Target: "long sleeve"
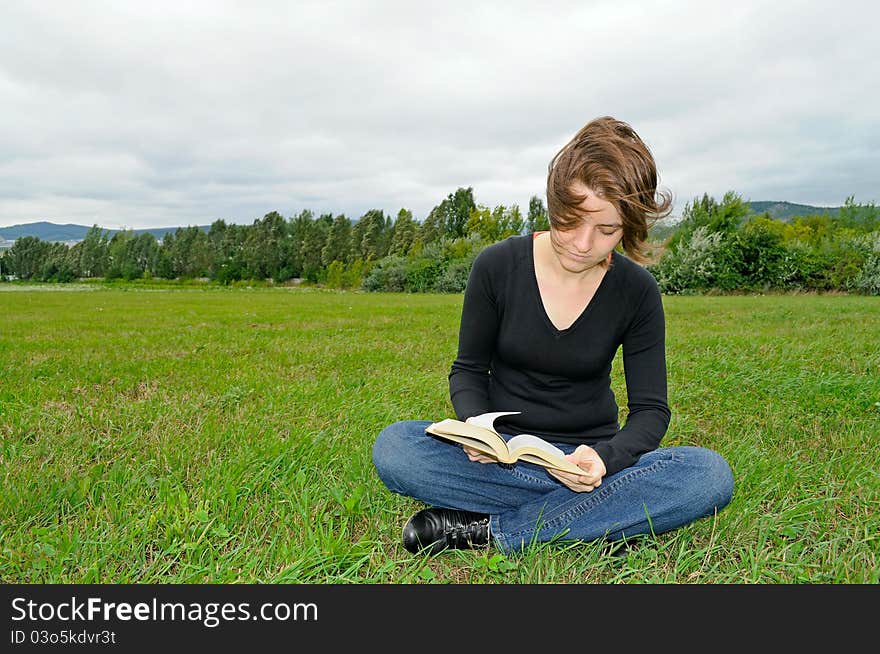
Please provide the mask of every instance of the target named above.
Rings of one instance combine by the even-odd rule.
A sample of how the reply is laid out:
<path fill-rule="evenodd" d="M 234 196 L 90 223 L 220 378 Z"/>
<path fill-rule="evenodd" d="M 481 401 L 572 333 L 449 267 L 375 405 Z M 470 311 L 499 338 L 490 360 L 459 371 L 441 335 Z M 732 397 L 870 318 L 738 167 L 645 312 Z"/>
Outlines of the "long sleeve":
<path fill-rule="evenodd" d="M 457 417 L 462 420 L 489 411 L 489 370 L 496 343 L 499 324 L 498 306 L 496 293 L 492 286 L 489 267 L 493 248 L 488 248 L 477 256 L 470 272 L 464 295 L 459 333 L 458 354 L 451 367 L 449 378 L 450 397 Z"/>
<path fill-rule="evenodd" d="M 628 416 L 624 427 L 612 438 L 592 445 L 606 464 L 607 474 L 612 474 L 635 463 L 641 455 L 658 447 L 668 427 L 671 415 L 667 401 L 667 382 L 665 352 L 665 320 L 661 296 L 655 282 L 647 288 L 639 308 L 623 339 L 623 357 L 628 405 Z"/>

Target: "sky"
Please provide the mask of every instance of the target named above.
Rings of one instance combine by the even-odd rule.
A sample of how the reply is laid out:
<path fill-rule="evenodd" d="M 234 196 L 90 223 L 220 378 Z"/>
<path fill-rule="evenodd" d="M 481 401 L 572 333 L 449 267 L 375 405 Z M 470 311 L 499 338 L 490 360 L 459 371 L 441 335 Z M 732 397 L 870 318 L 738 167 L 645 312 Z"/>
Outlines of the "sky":
<path fill-rule="evenodd" d="M 394 217 L 404 207 L 418 220 L 458 187 L 472 187 L 476 203 L 489 207 L 518 204 L 525 215 L 531 196 L 545 197 L 547 166 L 556 152 L 589 120 L 606 114 L 628 122 L 652 150 L 663 187 L 675 196 L 675 215 L 696 197 L 736 192 L 746 201 L 772 200 L 826 206 L 880 201 L 880 39 L 876 39 L 880 4 L 872 2 L 717 2 L 687 1 L 467 2 L 261 1 L 42 2 L 3 0 L 0 13 L 0 227 L 44 220 L 114 229 L 206 225 L 218 219 L 246 225 L 274 210 L 289 218 L 305 209 L 357 218 L 374 208 Z"/>

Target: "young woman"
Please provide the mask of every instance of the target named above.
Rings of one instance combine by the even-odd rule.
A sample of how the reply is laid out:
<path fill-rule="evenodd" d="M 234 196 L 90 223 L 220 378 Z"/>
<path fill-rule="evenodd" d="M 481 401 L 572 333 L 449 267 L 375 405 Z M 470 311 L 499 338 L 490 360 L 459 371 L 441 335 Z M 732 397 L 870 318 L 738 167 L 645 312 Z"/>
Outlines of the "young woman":
<path fill-rule="evenodd" d="M 674 529 L 721 510 L 731 499 L 734 481 L 726 460 L 711 450 L 687 446 L 658 448 L 671 419 L 667 399 L 664 311 L 657 283 L 641 263 L 649 220 L 669 213 L 671 198 L 657 190 L 657 170 L 650 151 L 629 124 L 604 116 L 585 125 L 550 162 L 547 185 L 550 231 L 513 237 L 486 247 L 475 260 L 464 295 L 457 354 L 449 376 L 451 402 L 459 420 L 494 411 L 520 412 L 495 423 L 504 436 L 530 432 L 556 444 L 584 473 L 576 476 L 521 462 L 508 466 L 476 451 L 443 441 L 424 432 L 429 421 L 401 421 L 384 428 L 374 443 L 373 459 L 378 475 L 390 490 L 432 505 L 412 516 L 403 529 L 404 546 L 411 552 L 476 547 L 493 542 L 505 553 L 549 539 L 614 540 Z M 622 346 L 628 410 L 624 427 L 618 424 L 618 406 L 611 388 L 611 363 Z"/>

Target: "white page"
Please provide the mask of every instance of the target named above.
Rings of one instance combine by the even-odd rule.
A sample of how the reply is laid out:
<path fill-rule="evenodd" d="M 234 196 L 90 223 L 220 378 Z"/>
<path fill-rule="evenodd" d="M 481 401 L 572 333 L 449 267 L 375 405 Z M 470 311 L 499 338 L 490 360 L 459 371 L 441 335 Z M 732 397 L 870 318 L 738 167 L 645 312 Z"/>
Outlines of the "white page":
<path fill-rule="evenodd" d="M 467 418 L 465 422 L 497 432 L 494 426 L 494 420 L 501 416 L 518 414 L 522 412 L 490 412 Z"/>
<path fill-rule="evenodd" d="M 511 438 L 508 442 L 508 447 L 512 450 L 519 447 L 529 445 L 564 458 L 565 456 L 564 452 L 559 448 L 539 437 L 528 434 L 521 434 Z"/>

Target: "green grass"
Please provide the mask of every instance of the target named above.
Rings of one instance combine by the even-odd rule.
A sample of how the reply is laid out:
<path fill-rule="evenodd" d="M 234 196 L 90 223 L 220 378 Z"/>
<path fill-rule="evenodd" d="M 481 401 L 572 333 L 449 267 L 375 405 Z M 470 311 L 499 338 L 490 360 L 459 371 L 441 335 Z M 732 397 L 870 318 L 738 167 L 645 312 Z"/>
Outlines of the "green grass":
<path fill-rule="evenodd" d="M 47 286 L 0 293 L 0 581 L 37 583 L 407 583 L 877 583 L 880 542 L 880 298 L 849 296 L 666 297 L 672 423 L 664 444 L 692 444 L 715 448 L 730 461 L 737 482 L 733 502 L 717 516 L 666 534 L 638 540 L 619 557 L 604 543 L 542 545 L 507 558 L 496 550 L 452 552 L 431 558 L 409 555 L 400 544 L 401 525 L 420 504 L 387 491 L 373 472 L 370 454 L 373 438 L 386 424 L 399 419 L 437 419 L 451 415 L 446 376 L 456 348 L 461 295 L 362 294 L 288 288 L 160 288 L 91 286 L 67 293 Z M 622 407 L 626 397 L 618 358 L 613 382 Z"/>

